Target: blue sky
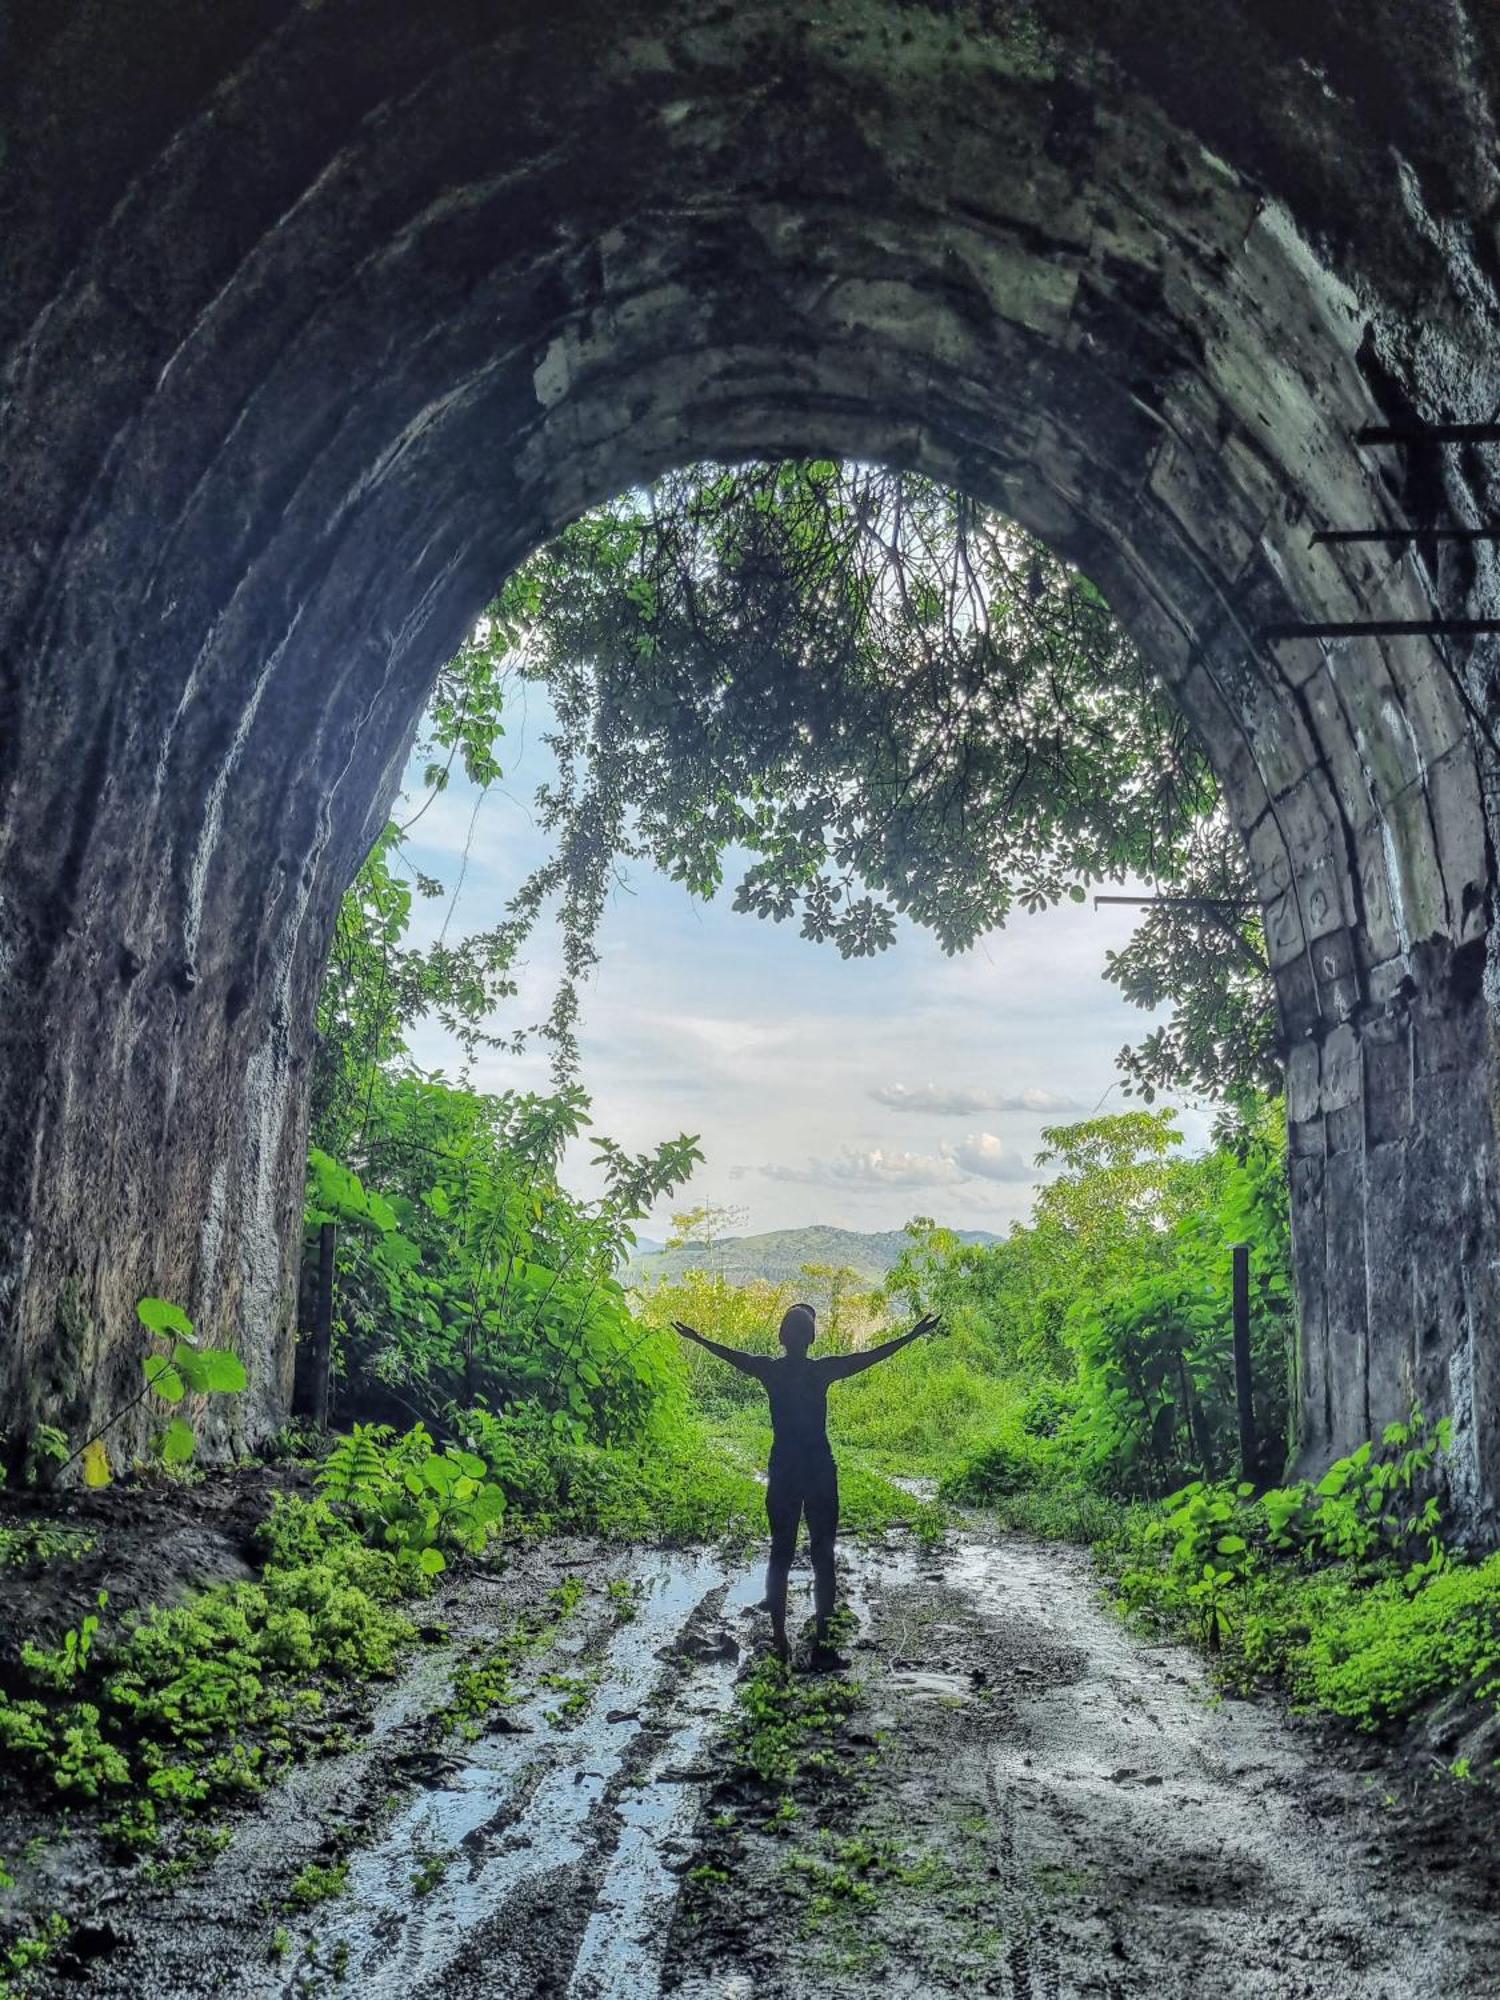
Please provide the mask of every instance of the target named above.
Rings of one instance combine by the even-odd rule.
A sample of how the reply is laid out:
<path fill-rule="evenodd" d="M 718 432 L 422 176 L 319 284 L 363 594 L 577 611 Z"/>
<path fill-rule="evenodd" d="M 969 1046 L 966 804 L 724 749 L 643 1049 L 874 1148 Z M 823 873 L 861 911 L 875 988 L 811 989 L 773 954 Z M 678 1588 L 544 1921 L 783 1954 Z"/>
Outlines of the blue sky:
<path fill-rule="evenodd" d="M 842 961 L 831 947 L 803 941 L 795 927 L 733 912 L 731 885 L 708 904 L 652 871 L 638 868 L 611 900 L 599 940 L 600 962 L 582 1006 L 582 1073 L 597 1128 L 636 1151 L 682 1131 L 697 1134 L 707 1158 L 688 1187 L 640 1227 L 660 1237 L 674 1208 L 709 1201 L 743 1209 L 746 1231 L 824 1223 L 865 1230 L 901 1227 L 914 1214 L 999 1233 L 1026 1214 L 1040 1176 L 1033 1164 L 1042 1126 L 1126 1106 L 1113 1063 L 1118 1048 L 1143 1034 L 1152 1017 L 1126 1004 L 1102 977 L 1106 951 L 1128 938 L 1135 912 L 1070 904 L 1035 916 L 1020 914 L 961 957 L 946 958 L 928 934 L 903 923 L 896 946 L 873 960 Z M 453 888 L 472 823 L 474 833 L 458 899 L 419 903 L 413 941 L 428 942 L 446 921 L 450 938 L 489 923 L 546 850 L 530 802 L 551 764 L 539 739 L 550 718 L 542 694 L 517 685 L 505 746 L 506 780 L 482 799 L 459 779 L 427 810 L 409 842 L 411 860 Z M 529 950 L 520 995 L 497 1024 L 502 1030 L 545 1016 L 557 974 L 556 936 L 544 921 Z M 471 1074 L 478 1088 L 546 1088 L 546 1055 L 540 1047 L 521 1056 L 485 1054 Z M 412 1040 L 417 1061 L 456 1075 L 461 1058 L 439 1028 L 424 1026 Z M 596 1191 L 585 1145 L 573 1147 L 564 1176 L 583 1195 Z M 1188 1105 L 1181 1121 L 1190 1146 L 1203 1143 L 1208 1115 Z"/>

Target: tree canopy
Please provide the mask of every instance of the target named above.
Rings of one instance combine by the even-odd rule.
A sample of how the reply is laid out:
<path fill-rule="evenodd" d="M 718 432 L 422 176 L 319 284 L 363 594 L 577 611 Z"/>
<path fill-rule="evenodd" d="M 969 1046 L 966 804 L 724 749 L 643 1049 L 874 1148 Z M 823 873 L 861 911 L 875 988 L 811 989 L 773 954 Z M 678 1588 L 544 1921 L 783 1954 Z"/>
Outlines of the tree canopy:
<path fill-rule="evenodd" d="M 590 968 L 605 898 L 622 864 L 650 863 L 704 896 L 733 879 L 735 908 L 783 921 L 853 957 L 889 948 L 902 916 L 930 930 L 947 952 L 959 952 L 1014 911 L 1085 899 L 1091 887 L 1145 876 L 1179 899 L 1154 906 L 1106 974 L 1141 1006 L 1172 1005 L 1170 1020 L 1119 1056 L 1128 1089 L 1149 1099 L 1163 1086 L 1229 1092 L 1277 1081 L 1273 1016 L 1260 925 L 1241 852 L 1204 753 L 1179 709 L 1089 580 L 1001 516 L 921 477 L 857 465 L 819 461 L 694 466 L 583 516 L 518 571 L 441 678 L 429 720 L 428 783 L 440 790 L 458 758 L 481 785 L 495 777 L 506 677 L 544 685 L 557 719 L 547 738 L 557 769 L 536 800 L 554 847 L 492 927 L 403 970 L 407 993 L 473 1036 L 495 1002 L 511 993 L 510 968 L 544 910 L 556 904 L 563 938 L 564 981 L 547 1024 L 560 1080 L 576 1072 L 578 985 Z"/>

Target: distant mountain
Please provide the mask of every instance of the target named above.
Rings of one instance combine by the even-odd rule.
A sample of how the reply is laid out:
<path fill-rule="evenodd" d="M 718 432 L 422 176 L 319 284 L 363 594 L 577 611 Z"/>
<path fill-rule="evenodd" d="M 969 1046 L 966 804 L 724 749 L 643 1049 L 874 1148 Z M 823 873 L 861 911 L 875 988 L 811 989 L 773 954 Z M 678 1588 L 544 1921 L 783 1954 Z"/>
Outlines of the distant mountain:
<path fill-rule="evenodd" d="M 862 1233 L 826 1225 L 804 1227 L 722 1239 L 707 1250 L 699 1245 L 668 1250 L 641 1240 L 623 1275 L 627 1283 L 640 1284 L 677 1277 L 691 1270 L 708 1270 L 739 1284 L 756 1278 L 775 1284 L 798 1284 L 817 1304 L 820 1287 L 807 1279 L 803 1268 L 809 1265 L 851 1269 L 870 1286 L 881 1282 L 910 1243 L 903 1230 Z M 992 1244 L 1001 1240 L 996 1234 L 979 1230 L 958 1230 L 953 1233 L 965 1244 Z"/>

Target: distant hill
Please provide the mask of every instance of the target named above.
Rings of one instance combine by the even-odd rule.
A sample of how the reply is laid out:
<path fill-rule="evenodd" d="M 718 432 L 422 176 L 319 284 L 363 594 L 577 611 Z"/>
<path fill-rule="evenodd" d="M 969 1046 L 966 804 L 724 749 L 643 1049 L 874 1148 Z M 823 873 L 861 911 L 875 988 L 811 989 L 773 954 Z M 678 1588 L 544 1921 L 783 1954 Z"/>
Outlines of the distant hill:
<path fill-rule="evenodd" d="M 818 1290 L 804 1279 L 804 1265 L 849 1267 L 871 1286 L 880 1283 L 910 1243 L 903 1230 L 862 1233 L 822 1224 L 722 1239 L 709 1250 L 696 1246 L 668 1250 L 642 1241 L 624 1271 L 625 1282 L 639 1284 L 677 1277 L 691 1270 L 711 1270 L 738 1284 L 757 1278 L 775 1284 L 798 1284 L 810 1292 Z M 992 1244 L 1001 1240 L 996 1234 L 978 1230 L 958 1230 L 953 1233 L 965 1244 Z"/>

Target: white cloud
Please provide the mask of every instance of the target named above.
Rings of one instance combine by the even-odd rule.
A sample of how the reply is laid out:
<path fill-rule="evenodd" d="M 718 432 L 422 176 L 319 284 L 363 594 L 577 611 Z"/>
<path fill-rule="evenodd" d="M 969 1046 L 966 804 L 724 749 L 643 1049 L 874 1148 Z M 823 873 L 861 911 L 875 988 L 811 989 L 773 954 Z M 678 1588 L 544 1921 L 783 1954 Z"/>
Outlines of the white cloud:
<path fill-rule="evenodd" d="M 957 1146 L 943 1148 L 944 1153 L 967 1174 L 994 1181 L 1033 1183 L 1039 1179 L 1037 1172 L 1027 1161 L 1005 1148 L 997 1135 L 986 1132 L 966 1136 Z"/>
<path fill-rule="evenodd" d="M 984 1132 L 969 1135 L 957 1144 L 945 1143 L 935 1155 L 877 1148 L 861 1151 L 848 1147 L 832 1158 L 809 1158 L 804 1166 L 771 1164 L 761 1167 L 763 1177 L 777 1182 L 848 1188 L 907 1189 L 960 1186 L 976 1180 L 1033 1184 L 1040 1178 L 1021 1156 L 1006 1148 L 997 1136 Z"/>
<path fill-rule="evenodd" d="M 803 1168 L 774 1164 L 762 1167 L 761 1172 L 767 1178 L 778 1181 L 842 1187 L 855 1186 L 892 1189 L 955 1185 L 965 1179 L 964 1171 L 953 1158 L 943 1155 L 924 1155 L 876 1148 L 861 1153 L 849 1148 L 833 1159 L 810 1159 Z"/>
<path fill-rule="evenodd" d="M 916 1087 L 897 1083 L 879 1086 L 868 1092 L 872 1099 L 889 1109 L 905 1112 L 968 1116 L 983 1112 L 1020 1112 L 1053 1113 L 1081 1108 L 1081 1100 L 1062 1093 L 1036 1088 L 1004 1093 L 964 1086 L 941 1086 L 930 1082 Z"/>

